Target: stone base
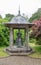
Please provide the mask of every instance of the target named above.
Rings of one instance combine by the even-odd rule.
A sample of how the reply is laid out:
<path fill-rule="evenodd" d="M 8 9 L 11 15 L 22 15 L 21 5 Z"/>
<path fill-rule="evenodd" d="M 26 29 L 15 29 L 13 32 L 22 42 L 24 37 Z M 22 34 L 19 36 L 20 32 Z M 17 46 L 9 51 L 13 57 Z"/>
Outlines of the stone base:
<path fill-rule="evenodd" d="M 19 47 L 15 46 L 10 47 L 6 48 L 6 51 L 11 55 L 24 55 L 29 54 L 32 50 L 29 46 L 29 48 L 23 46 Z"/>

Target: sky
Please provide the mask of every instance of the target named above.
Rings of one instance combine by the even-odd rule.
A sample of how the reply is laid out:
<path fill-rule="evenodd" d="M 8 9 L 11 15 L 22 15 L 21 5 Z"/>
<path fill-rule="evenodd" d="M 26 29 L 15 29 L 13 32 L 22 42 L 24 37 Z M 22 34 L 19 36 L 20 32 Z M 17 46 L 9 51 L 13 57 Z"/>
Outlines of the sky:
<path fill-rule="evenodd" d="M 0 0 L 0 13 L 4 18 L 5 14 L 7 14 L 8 13 L 16 15 L 18 14 L 19 7 L 20 5 L 21 16 L 23 13 L 29 17 L 31 17 L 33 13 L 34 13 L 39 9 L 37 8 L 41 8 L 41 0 Z"/>

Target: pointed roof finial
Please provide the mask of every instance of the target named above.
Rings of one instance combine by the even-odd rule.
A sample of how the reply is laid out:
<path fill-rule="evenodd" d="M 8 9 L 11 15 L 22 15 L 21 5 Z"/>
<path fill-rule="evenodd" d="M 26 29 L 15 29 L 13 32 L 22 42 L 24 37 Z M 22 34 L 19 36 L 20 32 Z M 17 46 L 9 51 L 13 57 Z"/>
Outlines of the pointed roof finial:
<path fill-rule="evenodd" d="M 20 4 L 19 7 L 18 15 L 20 15 Z"/>

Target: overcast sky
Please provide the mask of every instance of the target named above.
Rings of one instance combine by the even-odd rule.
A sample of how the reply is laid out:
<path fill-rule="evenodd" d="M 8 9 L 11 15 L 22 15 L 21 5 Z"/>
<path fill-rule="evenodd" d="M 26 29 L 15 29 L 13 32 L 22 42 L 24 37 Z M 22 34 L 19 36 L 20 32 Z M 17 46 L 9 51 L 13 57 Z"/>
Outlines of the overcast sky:
<path fill-rule="evenodd" d="M 20 8 L 21 14 L 25 13 L 24 14 L 28 15 L 29 18 L 33 13 L 37 11 L 38 8 L 41 8 L 41 0 L 0 0 L 0 13 L 4 18 L 4 14 L 10 13 L 16 15 L 18 14 L 19 6 L 20 4 Z"/>

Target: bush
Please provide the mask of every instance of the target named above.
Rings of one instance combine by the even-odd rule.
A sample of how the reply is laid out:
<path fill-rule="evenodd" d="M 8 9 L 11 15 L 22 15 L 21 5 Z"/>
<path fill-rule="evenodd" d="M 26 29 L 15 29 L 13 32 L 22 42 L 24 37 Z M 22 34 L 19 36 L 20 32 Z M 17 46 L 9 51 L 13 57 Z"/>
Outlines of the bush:
<path fill-rule="evenodd" d="M 2 29 L 0 31 L 0 46 L 4 46 L 2 45 L 8 46 L 9 44 L 9 29 L 6 27 L 2 26 Z"/>
<path fill-rule="evenodd" d="M 35 40 L 37 40 L 36 43 L 36 44 L 41 45 L 41 37 L 39 37 Z"/>
<path fill-rule="evenodd" d="M 30 38 L 29 42 L 30 40 L 30 43 L 36 43 L 36 39 L 32 38 Z"/>

